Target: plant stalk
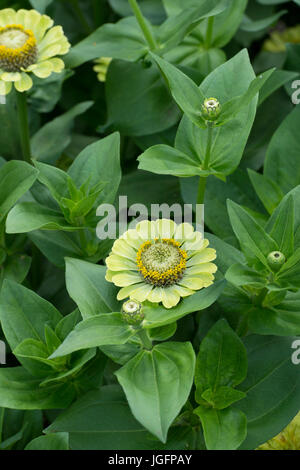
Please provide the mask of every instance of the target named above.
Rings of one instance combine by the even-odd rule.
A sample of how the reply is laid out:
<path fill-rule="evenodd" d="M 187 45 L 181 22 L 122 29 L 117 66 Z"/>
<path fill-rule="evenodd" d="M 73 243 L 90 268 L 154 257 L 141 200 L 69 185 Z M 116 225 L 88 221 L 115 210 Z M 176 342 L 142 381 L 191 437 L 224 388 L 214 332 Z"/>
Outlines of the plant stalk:
<path fill-rule="evenodd" d="M 149 350 L 153 349 L 152 348 L 152 342 L 149 337 L 147 331 L 144 329 L 140 329 L 137 333 L 142 343 L 144 349 Z"/>
<path fill-rule="evenodd" d="M 91 34 L 92 30 L 82 11 L 78 0 L 69 0 L 69 1 L 72 6 L 73 10 L 79 21 L 83 27 L 85 31 L 88 35 Z"/>
<path fill-rule="evenodd" d="M 208 49 L 210 48 L 212 40 L 213 31 L 214 21 L 214 17 L 209 17 L 208 19 L 206 32 L 205 43 L 205 48 Z"/>
<path fill-rule="evenodd" d="M 203 170 L 207 170 L 209 165 L 211 154 L 212 140 L 214 123 L 212 122 L 208 122 L 208 133 L 206 151 L 204 161 L 202 167 Z M 207 176 L 200 176 L 199 181 L 198 189 L 197 204 L 204 204 L 204 201 L 206 185 Z"/>
<path fill-rule="evenodd" d="M 21 145 L 23 157 L 24 161 L 28 163 L 32 164 L 31 159 L 30 137 L 28 117 L 27 98 L 25 92 L 18 92 L 18 90 L 16 94 L 17 98 L 17 105 L 19 121 L 19 128 Z"/>
<path fill-rule="evenodd" d="M 157 44 L 155 39 L 147 24 L 139 6 L 136 0 L 128 0 L 132 10 L 140 27 L 145 38 L 150 48 L 150 50 L 154 50 L 157 48 Z"/>

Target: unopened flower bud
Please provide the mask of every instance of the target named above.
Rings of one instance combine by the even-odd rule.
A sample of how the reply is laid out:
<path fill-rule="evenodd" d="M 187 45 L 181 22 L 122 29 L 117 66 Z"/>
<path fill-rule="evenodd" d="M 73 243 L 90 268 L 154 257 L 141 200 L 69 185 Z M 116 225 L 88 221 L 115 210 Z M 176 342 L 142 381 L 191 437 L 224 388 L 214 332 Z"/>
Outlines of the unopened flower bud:
<path fill-rule="evenodd" d="M 279 251 L 274 251 L 268 254 L 267 260 L 269 267 L 275 272 L 279 270 L 285 262 L 286 260 L 284 254 Z"/>
<path fill-rule="evenodd" d="M 205 120 L 209 121 L 213 121 L 217 119 L 220 114 L 221 110 L 221 106 L 218 100 L 214 98 L 209 98 L 204 100 L 204 102 L 202 106 L 202 115 Z"/>
<path fill-rule="evenodd" d="M 137 326 L 140 325 L 144 318 L 144 315 L 142 309 L 142 304 L 139 302 L 133 299 L 129 299 L 129 300 L 123 303 L 122 309 L 121 311 L 123 319 L 129 324 L 133 326 Z"/>

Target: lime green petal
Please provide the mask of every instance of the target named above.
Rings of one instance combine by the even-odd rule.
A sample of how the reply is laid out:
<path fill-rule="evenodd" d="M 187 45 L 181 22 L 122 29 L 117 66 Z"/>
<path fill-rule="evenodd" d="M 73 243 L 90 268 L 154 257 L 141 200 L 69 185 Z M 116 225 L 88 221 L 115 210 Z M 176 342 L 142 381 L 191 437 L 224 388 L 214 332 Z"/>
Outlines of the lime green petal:
<path fill-rule="evenodd" d="M 194 293 L 194 291 L 185 287 L 174 284 L 176 285 L 172 286 L 173 290 L 181 297 L 185 297 L 190 295 Z"/>
<path fill-rule="evenodd" d="M 20 80 L 21 78 L 21 74 L 18 72 L 4 72 L 0 74 L 0 79 L 7 82 L 15 82 Z"/>
<path fill-rule="evenodd" d="M 114 242 L 112 249 L 112 252 L 117 255 L 128 258 L 130 260 L 134 260 L 136 259 L 137 251 L 135 250 L 130 246 L 129 245 L 126 240 L 122 239 L 119 239 Z"/>
<path fill-rule="evenodd" d="M 122 235 L 121 239 L 124 239 L 127 243 L 129 245 L 137 251 L 140 247 L 143 242 L 144 244 L 144 240 L 135 229 L 129 229 Z"/>
<path fill-rule="evenodd" d="M 0 95 L 5 95 L 9 94 L 12 88 L 12 82 L 5 82 L 1 80 L 0 81 Z"/>
<path fill-rule="evenodd" d="M 128 286 L 124 287 L 121 289 L 119 291 L 117 295 L 117 300 L 122 300 L 127 298 L 130 297 L 132 291 L 133 291 L 138 288 L 136 287 L 143 286 L 145 282 L 141 282 L 141 283 Z"/>
<path fill-rule="evenodd" d="M 180 280 L 179 285 L 186 287 L 193 290 L 197 290 L 202 288 L 204 287 L 204 283 L 202 279 L 199 277 L 185 276 Z"/>
<path fill-rule="evenodd" d="M 63 60 L 59 58 L 51 58 L 47 61 L 50 62 L 52 65 L 54 74 L 55 73 L 61 73 L 64 68 L 65 68 L 65 64 Z"/>
<path fill-rule="evenodd" d="M 27 74 L 23 72 L 19 75 L 21 75 L 21 77 L 19 81 L 15 82 L 15 87 L 19 92 L 23 92 L 28 90 L 32 87 L 33 83 L 31 77 Z"/>
<path fill-rule="evenodd" d="M 107 270 L 105 275 L 105 279 L 109 282 L 112 282 L 112 278 L 116 273 L 112 271 L 108 270 Z"/>
<path fill-rule="evenodd" d="M 30 30 L 35 34 L 36 25 L 39 23 L 41 16 L 42 15 L 35 10 L 29 10 L 21 9 L 16 12 L 16 22 L 17 24 L 21 24 L 25 29 L 29 29 Z"/>
<path fill-rule="evenodd" d="M 45 15 L 41 15 L 39 20 L 37 24 L 35 26 L 33 31 L 35 36 L 38 43 L 39 44 L 45 35 L 46 31 L 53 26 L 53 21 L 49 16 Z"/>
<path fill-rule="evenodd" d="M 183 224 L 179 224 L 176 229 L 174 235 L 174 239 L 178 240 L 187 240 L 191 241 L 194 240 L 195 236 L 194 228 L 191 224 L 187 223 L 181 223 Z"/>
<path fill-rule="evenodd" d="M 107 266 L 111 271 L 115 271 L 132 270 L 136 271 L 138 270 L 137 265 L 135 262 L 127 258 L 113 254 L 108 257 L 107 257 L 105 261 Z"/>
<path fill-rule="evenodd" d="M 196 264 L 186 269 L 186 274 L 191 275 L 206 273 L 215 273 L 217 270 L 217 266 L 213 263 L 202 263 L 200 264 Z"/>
<path fill-rule="evenodd" d="M 129 272 L 131 271 L 127 271 L 125 272 L 119 273 L 112 276 L 112 281 L 116 286 L 121 287 L 125 287 L 129 285 L 136 284 L 141 282 L 141 278 L 137 273 Z"/>
<path fill-rule="evenodd" d="M 46 78 L 50 76 L 53 71 L 53 66 L 51 62 L 49 61 L 44 61 L 37 64 L 35 64 L 32 66 L 32 70 L 35 75 L 39 78 Z"/>
<path fill-rule="evenodd" d="M 16 24 L 16 14 L 15 10 L 11 9 L 12 8 L 8 8 L 6 9 L 0 10 L 0 26 L 3 27 L 12 24 Z"/>
<path fill-rule="evenodd" d="M 131 291 L 130 296 L 132 298 L 140 302 L 141 302 L 145 301 L 148 297 L 148 296 L 153 289 L 153 285 L 143 283 L 142 285 L 138 285 L 136 288 Z"/>
<path fill-rule="evenodd" d="M 173 238 L 177 226 L 175 222 L 169 219 L 159 219 L 153 222 L 153 224 L 155 224 L 157 236 L 161 238 Z"/>
<path fill-rule="evenodd" d="M 200 252 L 197 252 L 188 259 L 187 263 L 187 267 L 203 263 L 206 263 L 212 261 L 217 258 L 216 257 L 216 250 L 211 248 L 207 248 Z"/>
<path fill-rule="evenodd" d="M 195 238 L 192 240 L 187 240 L 184 245 L 183 247 L 186 251 L 191 252 L 195 251 L 199 251 L 206 248 L 209 244 L 209 242 L 207 239 L 203 239 L 202 234 L 199 232 L 195 232 Z"/>
<path fill-rule="evenodd" d="M 165 308 L 171 308 L 178 304 L 179 300 L 180 300 L 180 296 L 173 287 L 172 285 L 171 287 L 165 288 L 163 289 L 162 298 L 162 302 Z"/>
<path fill-rule="evenodd" d="M 147 300 L 148 300 L 153 303 L 157 303 L 162 301 L 163 293 L 163 288 L 159 287 L 154 287 L 154 288 L 149 294 Z"/>
<path fill-rule="evenodd" d="M 39 50 L 39 61 L 45 60 L 56 55 L 62 55 L 67 53 L 70 49 L 70 45 L 67 39 L 64 35 L 63 30 L 61 26 L 55 26 L 49 30 L 39 44 L 38 48 Z"/>

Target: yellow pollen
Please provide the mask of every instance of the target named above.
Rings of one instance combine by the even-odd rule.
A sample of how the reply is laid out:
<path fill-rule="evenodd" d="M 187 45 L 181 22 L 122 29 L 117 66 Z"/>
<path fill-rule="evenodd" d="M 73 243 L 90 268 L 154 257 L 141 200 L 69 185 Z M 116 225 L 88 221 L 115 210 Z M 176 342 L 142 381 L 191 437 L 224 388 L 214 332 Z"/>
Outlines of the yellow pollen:
<path fill-rule="evenodd" d="M 139 271 L 145 280 L 147 282 L 159 287 L 166 287 L 174 284 L 181 279 L 186 267 L 187 254 L 186 251 L 180 248 L 180 243 L 172 239 L 165 238 L 161 239 L 156 238 L 152 241 L 147 241 L 143 243 L 138 251 L 136 260 Z M 152 251 L 148 251 L 150 247 Z"/>
<path fill-rule="evenodd" d="M 27 30 L 21 25 L 13 24 L 0 28 L 0 68 L 8 72 L 20 72 L 36 62 L 37 56 L 37 43 L 34 35 L 31 30 Z"/>

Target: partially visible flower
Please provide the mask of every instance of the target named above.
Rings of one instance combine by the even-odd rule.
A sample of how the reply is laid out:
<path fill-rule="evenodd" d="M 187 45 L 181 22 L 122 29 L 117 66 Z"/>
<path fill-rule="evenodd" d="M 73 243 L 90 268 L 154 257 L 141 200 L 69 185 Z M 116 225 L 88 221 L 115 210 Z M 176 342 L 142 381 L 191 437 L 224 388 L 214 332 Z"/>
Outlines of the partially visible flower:
<path fill-rule="evenodd" d="M 23 9 L 16 11 L 8 7 L 7 9 L 0 10 L 0 95 L 6 95 L 12 90 L 12 83 L 19 92 L 24 92 L 31 88 L 33 83 L 30 74 L 32 73 L 40 78 L 47 78 L 52 72 L 59 73 L 64 69 L 64 62 L 55 56 L 65 54 L 69 51 L 70 45 L 67 39 L 64 35 L 62 27 L 58 26 L 53 27 L 53 20 L 46 15 L 42 15 L 34 10 L 25 10 Z"/>
<path fill-rule="evenodd" d="M 293 26 L 295 27 L 288 28 L 283 31 L 274 31 L 270 34 L 270 38 L 265 41 L 263 45 L 263 50 L 276 53 L 279 52 L 284 52 L 286 49 L 286 44 L 289 43 L 296 44 L 300 44 L 300 25 Z"/>
<path fill-rule="evenodd" d="M 136 326 L 140 325 L 144 318 L 142 304 L 134 299 L 130 299 L 123 303 L 121 313 L 123 318 L 129 325 Z"/>
<path fill-rule="evenodd" d="M 107 57 L 103 57 L 98 59 L 97 59 L 93 62 L 95 62 L 95 67 L 94 65 L 93 70 L 97 73 L 97 77 L 100 82 L 105 82 L 106 80 L 107 71 L 110 63 L 112 60 L 112 58 Z"/>
<path fill-rule="evenodd" d="M 279 434 L 270 440 L 266 443 L 259 446 L 258 450 L 300 450 L 300 413 L 298 413 L 291 423 Z"/>
<path fill-rule="evenodd" d="M 205 99 L 203 104 L 202 107 L 202 115 L 206 120 L 211 121 L 216 120 L 219 115 L 221 111 L 221 106 L 219 102 L 216 98 L 208 98 L 206 99 Z"/>
<path fill-rule="evenodd" d="M 107 269 L 106 279 L 121 288 L 117 296 L 119 300 L 129 297 L 141 302 L 147 300 L 154 303 L 162 302 L 166 308 L 170 308 L 178 304 L 181 298 L 193 294 L 198 290 L 210 286 L 214 280 L 214 274 L 218 268 L 212 262 L 216 257 L 216 250 L 208 248 L 209 242 L 203 238 L 200 232 L 195 231 L 192 225 L 185 223 L 178 225 L 171 220 L 163 219 L 155 221 L 143 221 L 137 224 L 136 229 L 131 229 L 126 232 L 113 244 L 112 251 L 106 260 Z"/>
<path fill-rule="evenodd" d="M 274 251 L 268 254 L 267 260 L 269 267 L 275 272 L 279 270 L 286 261 L 284 254 L 279 251 Z"/>

